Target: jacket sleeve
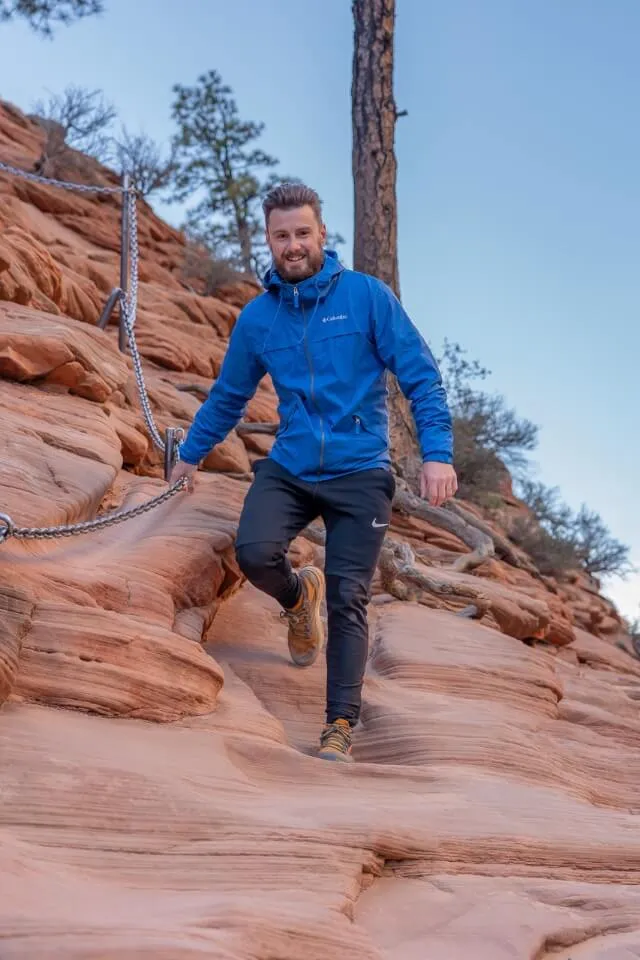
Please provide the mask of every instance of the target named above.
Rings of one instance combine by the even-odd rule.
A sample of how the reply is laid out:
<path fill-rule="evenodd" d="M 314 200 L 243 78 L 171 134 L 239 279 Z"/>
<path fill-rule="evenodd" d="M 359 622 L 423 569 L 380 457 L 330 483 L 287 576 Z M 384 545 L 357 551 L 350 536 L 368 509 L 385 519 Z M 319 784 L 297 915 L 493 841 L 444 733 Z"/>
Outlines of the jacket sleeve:
<path fill-rule="evenodd" d="M 221 442 L 240 420 L 248 402 L 254 394 L 260 381 L 266 372 L 261 360 L 254 350 L 246 331 L 246 316 L 241 313 L 233 329 L 219 374 L 206 399 L 196 414 L 187 436 L 179 448 L 179 460 L 196 465 L 209 453 L 212 448 Z"/>
<path fill-rule="evenodd" d="M 409 401 L 416 425 L 423 461 L 453 462 L 452 420 L 440 374 L 436 361 L 426 342 L 391 289 L 379 280 L 375 280 L 372 293 L 373 327 L 378 354 L 385 365 L 396 377 L 403 392 Z"/>

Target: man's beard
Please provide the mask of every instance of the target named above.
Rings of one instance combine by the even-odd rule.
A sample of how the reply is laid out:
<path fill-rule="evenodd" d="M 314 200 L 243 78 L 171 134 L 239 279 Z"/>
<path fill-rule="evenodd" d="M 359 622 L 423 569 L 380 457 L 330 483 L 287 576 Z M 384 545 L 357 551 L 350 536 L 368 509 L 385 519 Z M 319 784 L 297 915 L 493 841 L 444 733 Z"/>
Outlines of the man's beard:
<path fill-rule="evenodd" d="M 284 280 L 291 283 L 301 282 L 317 273 L 322 267 L 324 255 L 322 250 L 313 252 L 307 252 L 305 256 L 299 261 L 289 261 L 286 257 L 282 257 L 275 261 L 277 271 Z"/>

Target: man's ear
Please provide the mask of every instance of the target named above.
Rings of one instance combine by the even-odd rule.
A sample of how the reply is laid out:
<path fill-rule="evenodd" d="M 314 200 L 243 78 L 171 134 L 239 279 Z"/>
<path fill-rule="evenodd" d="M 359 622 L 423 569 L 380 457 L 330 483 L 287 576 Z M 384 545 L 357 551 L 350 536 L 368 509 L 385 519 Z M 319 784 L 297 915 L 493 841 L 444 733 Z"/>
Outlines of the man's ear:
<path fill-rule="evenodd" d="M 323 247 L 326 241 L 327 231 L 326 225 L 323 222 L 320 229 L 322 243 Z"/>

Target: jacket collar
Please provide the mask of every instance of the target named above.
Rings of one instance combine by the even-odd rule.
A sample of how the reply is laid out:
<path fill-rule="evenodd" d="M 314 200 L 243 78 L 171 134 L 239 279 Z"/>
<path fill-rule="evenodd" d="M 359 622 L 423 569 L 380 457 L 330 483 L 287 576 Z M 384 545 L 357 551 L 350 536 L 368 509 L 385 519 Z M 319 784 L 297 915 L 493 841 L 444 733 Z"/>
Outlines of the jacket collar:
<path fill-rule="evenodd" d="M 286 302 L 291 302 L 296 306 L 298 302 L 316 302 L 324 299 L 328 293 L 335 279 L 344 269 L 335 251 L 326 249 L 324 253 L 323 265 L 317 273 L 297 284 L 293 284 L 283 280 L 273 266 L 268 269 L 264 276 L 263 283 L 266 290 L 277 294 Z"/>

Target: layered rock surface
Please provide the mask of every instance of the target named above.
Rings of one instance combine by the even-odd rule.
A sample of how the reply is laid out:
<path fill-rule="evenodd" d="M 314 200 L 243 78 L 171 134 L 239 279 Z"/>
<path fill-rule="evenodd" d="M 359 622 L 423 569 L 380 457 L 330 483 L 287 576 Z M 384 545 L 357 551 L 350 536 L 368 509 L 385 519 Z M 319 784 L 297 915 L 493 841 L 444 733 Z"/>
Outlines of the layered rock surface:
<path fill-rule="evenodd" d="M 412 546 L 419 574 L 438 582 L 439 590 L 401 602 L 376 577 L 362 723 L 355 734 L 355 766 L 335 768 L 312 757 L 322 718 L 325 676 L 322 662 L 302 671 L 290 665 L 277 605 L 241 581 L 232 546 L 252 462 L 268 452 L 271 438 L 236 430 L 210 457 L 192 495 L 181 493 L 133 519 L 74 537 L 0 543 L 0 798 L 0 955 L 4 958 L 211 957 L 265 960 L 342 958 L 524 960 L 625 960 L 640 956 L 640 663 L 629 651 L 617 613 L 583 576 L 559 584 L 506 561 L 499 550 L 468 572 L 453 567 L 470 549 L 456 534 L 402 512 L 395 513 L 390 536 Z M 115 322 L 103 333 L 95 323 L 118 276 L 118 198 L 72 194 L 0 173 L 0 401 L 3 435 L 0 463 L 0 508 L 19 528 L 74 523 L 142 504 L 165 490 L 160 452 L 153 446 L 141 412 L 130 358 L 118 352 Z M 205 298 L 184 284 L 182 237 L 140 204 L 141 280 L 136 331 L 157 426 L 187 426 L 220 366 L 237 312 L 257 288 L 237 285 Z M 0 160 L 29 170 L 40 152 L 38 128 L 12 108 L 0 105 Z M 277 400 L 266 380 L 247 409 L 248 421 L 277 421 Z M 291 548 L 294 562 L 323 561 L 322 539 L 309 530 Z M 109 172 L 89 165 L 86 179 L 109 185 Z M 468 602 L 480 606 L 480 621 L 456 616 Z M 505 493 L 505 511 L 520 509 Z"/>

